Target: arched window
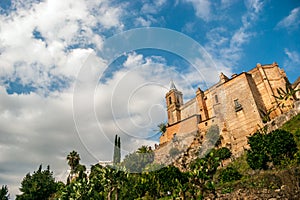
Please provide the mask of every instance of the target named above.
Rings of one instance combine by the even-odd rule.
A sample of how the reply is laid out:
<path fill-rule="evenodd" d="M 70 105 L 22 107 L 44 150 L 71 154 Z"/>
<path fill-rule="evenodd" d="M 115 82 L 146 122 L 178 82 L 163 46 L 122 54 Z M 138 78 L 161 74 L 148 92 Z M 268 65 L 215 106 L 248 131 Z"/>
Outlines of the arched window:
<path fill-rule="evenodd" d="M 169 104 L 172 104 L 172 99 L 173 98 L 169 97 Z"/>

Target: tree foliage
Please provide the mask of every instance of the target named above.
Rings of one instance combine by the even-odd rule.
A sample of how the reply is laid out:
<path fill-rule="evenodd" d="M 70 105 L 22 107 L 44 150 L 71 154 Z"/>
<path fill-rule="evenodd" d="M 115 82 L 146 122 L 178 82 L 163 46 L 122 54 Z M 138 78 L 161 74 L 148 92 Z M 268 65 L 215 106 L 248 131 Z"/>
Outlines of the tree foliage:
<path fill-rule="evenodd" d="M 215 155 L 217 158 L 218 156 L 220 160 L 225 160 L 230 158 L 232 154 L 228 148 L 224 147 L 221 148 L 217 150 L 215 150 Z"/>
<path fill-rule="evenodd" d="M 247 153 L 247 161 L 249 165 L 252 169 L 265 169 L 269 168 L 268 163 L 272 163 L 275 166 L 280 166 L 283 161 L 293 159 L 294 155 L 297 151 L 297 146 L 292 134 L 286 131 L 282 130 L 275 130 L 268 134 L 262 134 L 258 132 L 252 136 L 248 138 L 248 142 L 251 148 Z"/>
<path fill-rule="evenodd" d="M 40 165 L 38 170 L 31 175 L 30 173 L 27 174 L 22 181 L 20 190 L 22 193 L 21 195 L 17 195 L 17 200 L 42 200 L 47 199 L 53 194 L 57 191 L 57 186 L 58 186 L 53 176 L 53 172 L 50 171 L 50 167 L 48 166 L 46 170 L 42 170 L 42 165 Z"/>
<path fill-rule="evenodd" d="M 122 167 L 123 165 L 129 172 L 134 173 L 140 173 L 144 170 L 147 165 L 152 163 L 154 160 L 154 153 L 152 149 L 151 151 L 151 148 L 147 146 L 141 146 L 136 152 L 126 155 L 122 163 Z"/>
<path fill-rule="evenodd" d="M 158 129 L 158 133 L 159 132 L 162 134 L 164 134 L 166 131 L 167 130 L 166 125 L 163 121 L 162 123 L 161 123 L 157 125 Z"/>
<path fill-rule="evenodd" d="M 230 157 L 231 155 L 230 150 L 226 148 L 223 148 L 219 149 L 212 149 L 205 157 L 196 159 L 190 166 L 190 181 L 194 187 L 191 190 L 192 195 L 193 193 L 193 198 L 202 198 L 206 191 L 210 191 L 214 193 L 214 186 L 213 177 L 221 163 L 221 161 L 226 159 Z"/>
<path fill-rule="evenodd" d="M 197 199 L 201 198 L 206 190 L 214 191 L 213 177 L 217 169 L 220 165 L 221 160 L 230 157 L 231 154 L 228 149 L 223 148 L 216 150 L 214 149 L 203 158 L 199 158 L 192 164 L 187 172 L 181 172 L 176 166 L 164 166 L 153 163 L 154 153 L 148 146 L 142 146 L 135 152 L 126 157 L 121 165 L 105 166 L 98 164 L 92 166 L 88 177 L 85 167 L 79 163 L 80 158 L 77 152 L 70 153 L 68 163 L 71 164 L 74 171 L 78 170 L 75 178 L 67 184 L 59 183 L 55 183 L 52 173 L 49 169 L 42 171 L 42 165 L 33 175 L 27 174 L 22 183 L 21 191 L 24 193 L 16 198 L 19 199 L 52 199 L 59 199 L 66 200 L 71 199 L 76 200 L 95 199 L 100 200 L 109 199 L 151 199 L 166 198 Z"/>
<path fill-rule="evenodd" d="M 10 195 L 9 194 L 8 188 L 7 185 L 2 185 L 2 187 L 0 191 L 0 200 L 8 200 Z"/>

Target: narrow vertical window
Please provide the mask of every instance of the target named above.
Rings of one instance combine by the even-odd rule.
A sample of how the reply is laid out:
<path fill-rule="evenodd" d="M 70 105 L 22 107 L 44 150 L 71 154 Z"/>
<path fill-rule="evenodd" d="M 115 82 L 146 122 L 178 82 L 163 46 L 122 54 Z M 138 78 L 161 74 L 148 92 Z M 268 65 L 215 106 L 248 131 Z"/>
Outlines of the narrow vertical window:
<path fill-rule="evenodd" d="M 218 97 L 219 96 L 215 95 L 215 103 L 218 103 Z"/>
<path fill-rule="evenodd" d="M 169 104 L 172 104 L 172 100 L 170 96 L 169 99 Z"/>

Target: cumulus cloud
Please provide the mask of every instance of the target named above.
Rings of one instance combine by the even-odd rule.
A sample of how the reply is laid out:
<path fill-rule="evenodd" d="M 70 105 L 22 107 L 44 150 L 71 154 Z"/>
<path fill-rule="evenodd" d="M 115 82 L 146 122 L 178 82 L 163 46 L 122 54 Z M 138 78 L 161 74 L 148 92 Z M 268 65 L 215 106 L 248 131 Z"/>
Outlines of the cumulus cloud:
<path fill-rule="evenodd" d="M 12 81 L 19 80 L 20 84 L 25 85 L 45 91 L 45 89 L 53 88 L 53 81 L 61 79 L 73 80 L 81 64 L 94 48 L 95 51 L 102 49 L 103 38 L 98 33 L 104 30 L 113 29 L 122 30 L 123 26 L 120 20 L 122 13 L 121 6 L 111 6 L 108 1 L 94 1 L 90 0 L 86 1 L 82 0 L 78 1 L 59 1 L 49 0 L 44 2 L 34 3 L 34 1 L 25 6 L 21 1 L 16 1 L 14 5 L 15 9 L 8 15 L 1 15 L 0 18 L 0 46 L 1 51 L 0 58 L 0 64 L 3 68 L 0 71 L 0 77 L 5 77 Z M 97 32 L 93 31 L 97 28 Z"/>
<path fill-rule="evenodd" d="M 286 28 L 291 31 L 298 28 L 300 24 L 300 7 L 296 7 L 298 8 L 294 8 L 287 17 L 284 18 L 280 21 L 278 23 L 275 28 L 278 29 L 282 28 Z"/>

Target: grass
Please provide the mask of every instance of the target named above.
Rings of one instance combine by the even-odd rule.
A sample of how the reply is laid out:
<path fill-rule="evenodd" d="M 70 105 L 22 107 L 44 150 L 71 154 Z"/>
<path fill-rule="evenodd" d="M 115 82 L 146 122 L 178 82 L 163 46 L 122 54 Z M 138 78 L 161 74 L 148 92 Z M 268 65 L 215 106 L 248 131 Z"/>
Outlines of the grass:
<path fill-rule="evenodd" d="M 287 122 L 280 128 L 284 130 L 285 130 L 294 134 L 298 131 L 300 130 L 300 114 L 297 115 Z"/>

